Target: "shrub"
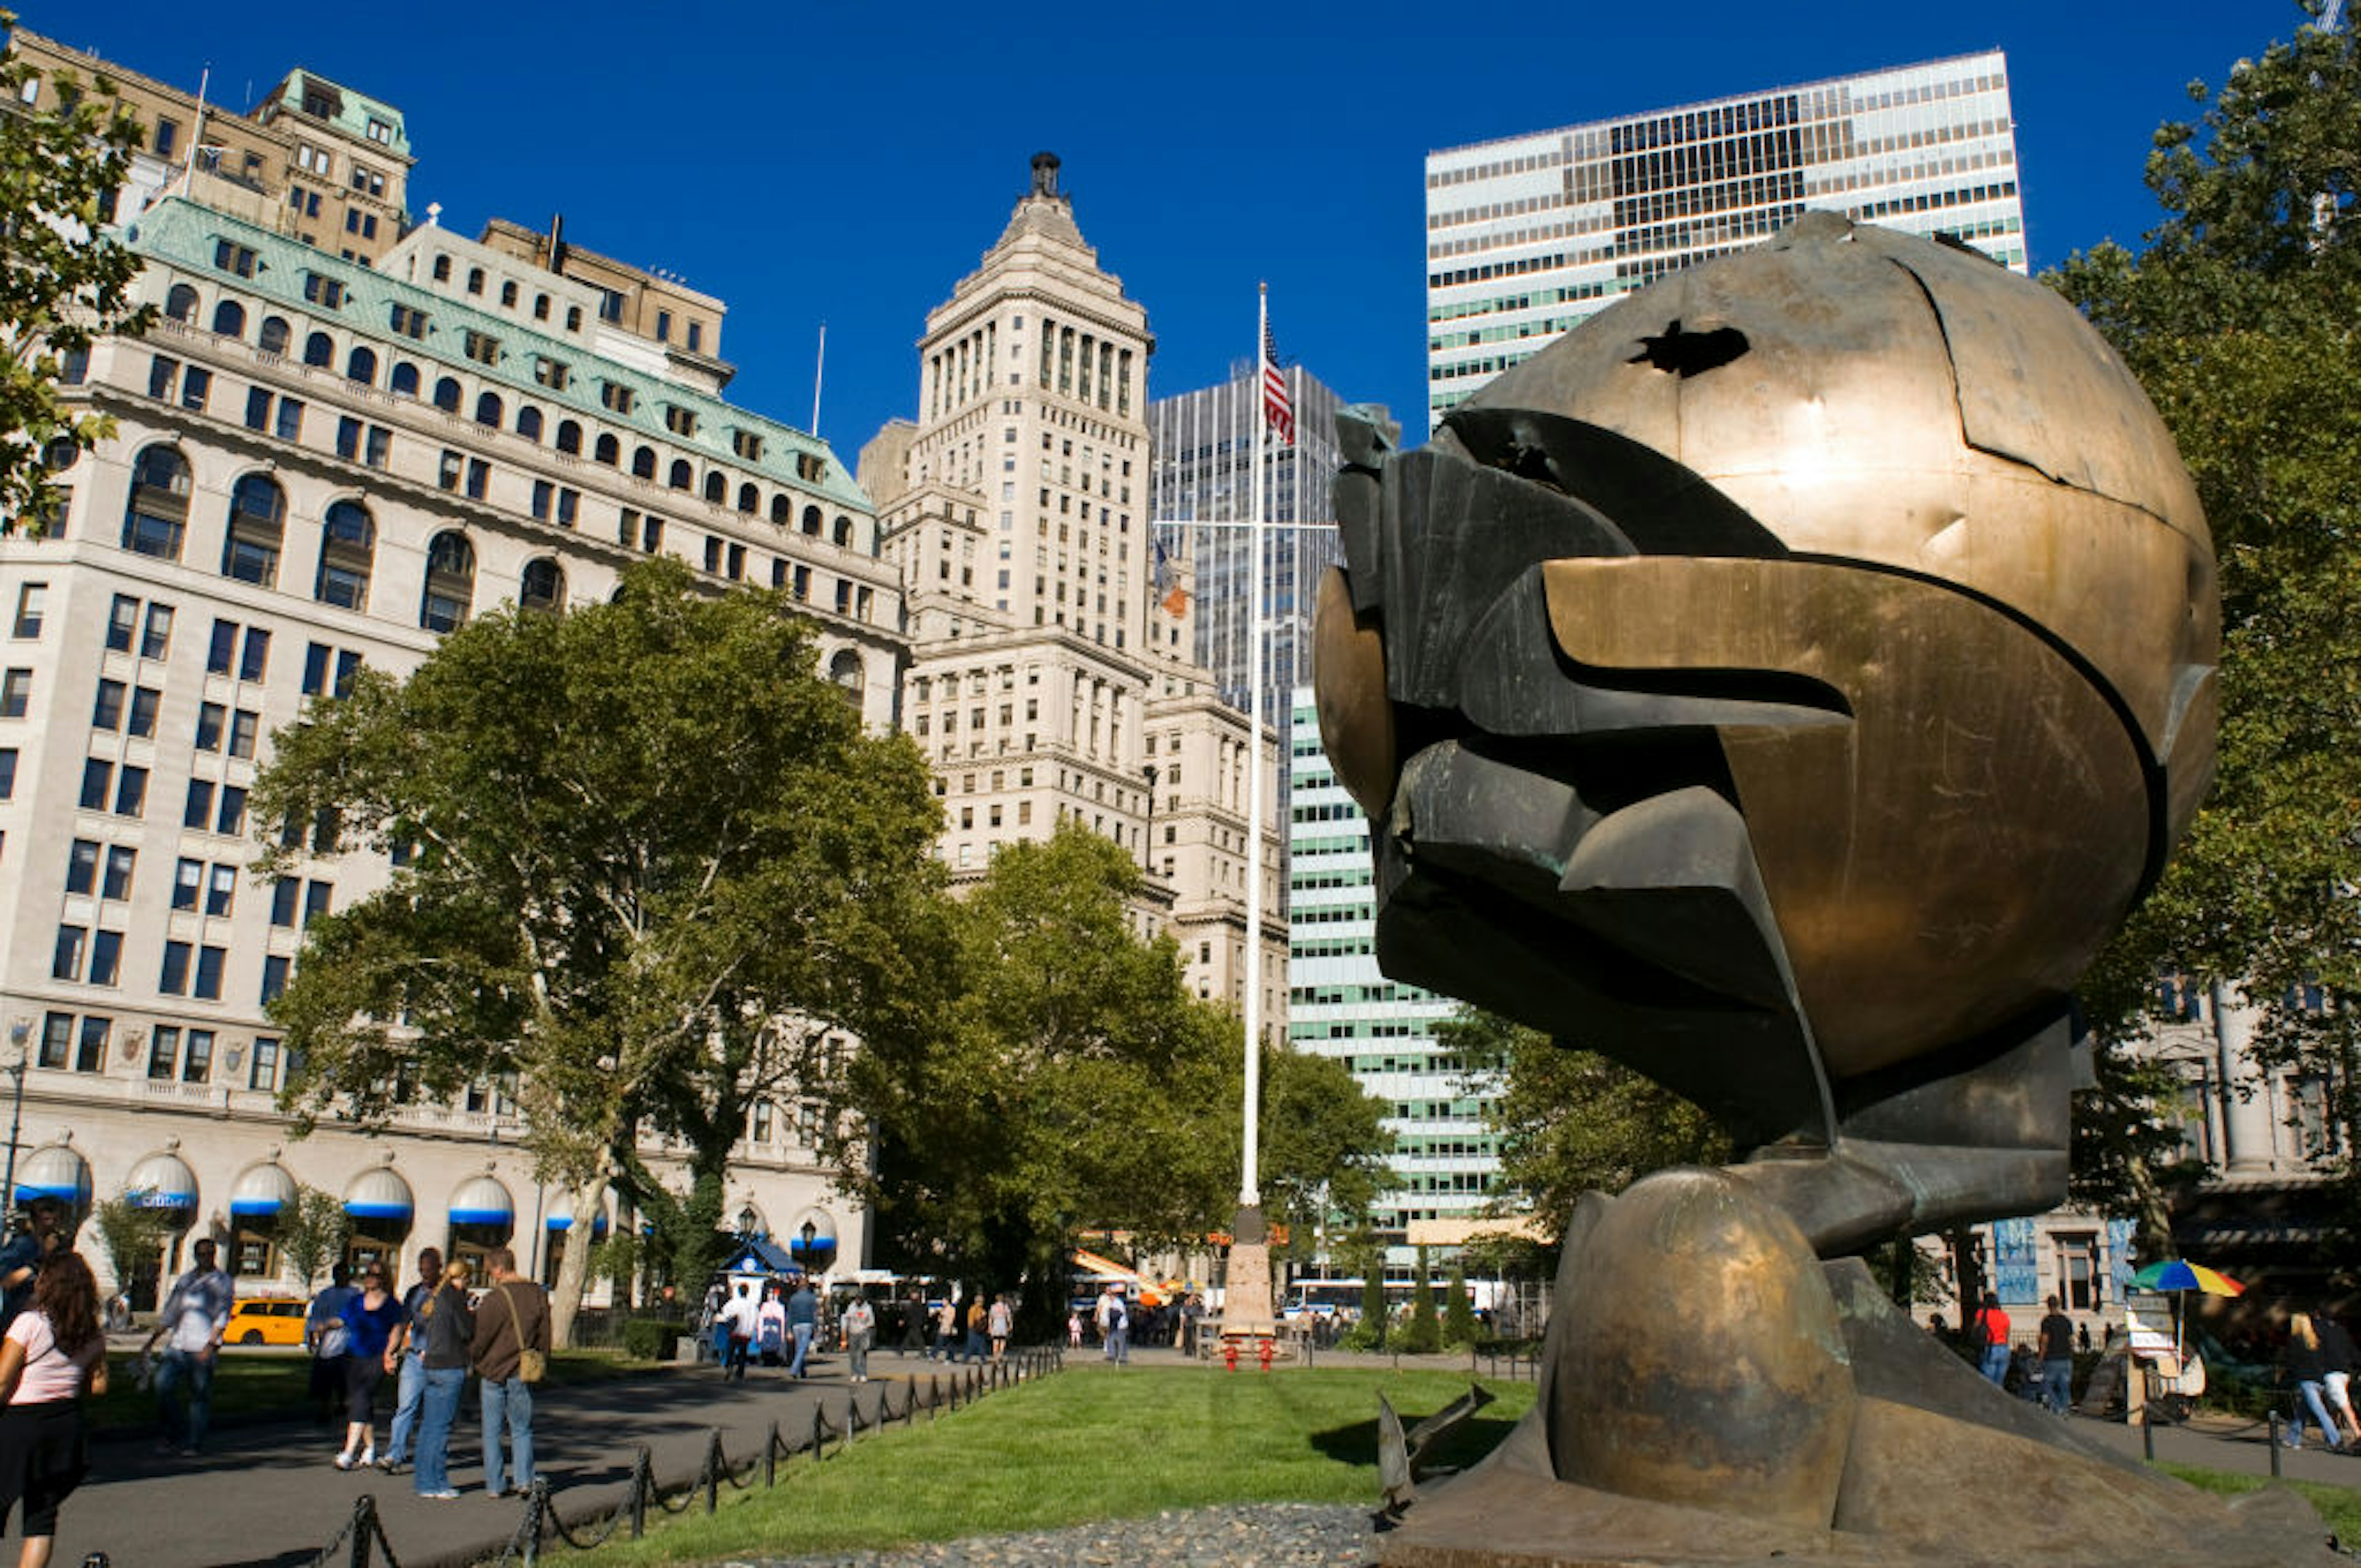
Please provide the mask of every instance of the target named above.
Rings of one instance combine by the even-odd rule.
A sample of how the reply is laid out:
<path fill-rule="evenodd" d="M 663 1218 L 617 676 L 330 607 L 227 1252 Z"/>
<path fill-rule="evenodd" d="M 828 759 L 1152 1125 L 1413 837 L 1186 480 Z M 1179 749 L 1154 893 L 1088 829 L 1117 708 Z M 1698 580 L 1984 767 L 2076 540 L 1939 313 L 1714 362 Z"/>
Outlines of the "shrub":
<path fill-rule="evenodd" d="M 683 1326 L 679 1323 L 663 1320 L 633 1319 L 625 1322 L 623 1335 L 623 1344 L 626 1354 L 636 1360 L 669 1361 L 675 1358 Z"/>

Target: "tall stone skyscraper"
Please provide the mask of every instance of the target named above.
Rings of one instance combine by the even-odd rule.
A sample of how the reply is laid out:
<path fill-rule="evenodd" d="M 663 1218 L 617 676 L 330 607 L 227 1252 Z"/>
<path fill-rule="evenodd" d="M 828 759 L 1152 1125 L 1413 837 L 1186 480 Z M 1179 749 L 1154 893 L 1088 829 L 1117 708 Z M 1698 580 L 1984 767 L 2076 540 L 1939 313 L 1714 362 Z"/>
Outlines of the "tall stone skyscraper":
<path fill-rule="evenodd" d="M 1170 929 L 1180 942 L 1194 992 L 1244 1007 L 1246 980 L 1248 725 L 1191 656 L 1186 571 L 1160 570 L 1148 529 L 1147 363 L 1155 347 L 1145 311 L 1099 263 L 1059 185 L 1059 160 L 1043 153 L 1001 237 L 928 318 L 922 341 L 917 421 L 890 424 L 864 448 L 861 471 L 906 589 L 914 650 L 904 690 L 904 723 L 931 761 L 947 813 L 942 853 L 955 878 L 980 876 L 1003 843 L 1047 837 L 1068 817 L 1125 847 L 1148 873 L 1139 916 L 1143 929 Z M 1263 1015 L 1274 1038 L 1286 981 L 1278 840 L 1264 823 Z"/>

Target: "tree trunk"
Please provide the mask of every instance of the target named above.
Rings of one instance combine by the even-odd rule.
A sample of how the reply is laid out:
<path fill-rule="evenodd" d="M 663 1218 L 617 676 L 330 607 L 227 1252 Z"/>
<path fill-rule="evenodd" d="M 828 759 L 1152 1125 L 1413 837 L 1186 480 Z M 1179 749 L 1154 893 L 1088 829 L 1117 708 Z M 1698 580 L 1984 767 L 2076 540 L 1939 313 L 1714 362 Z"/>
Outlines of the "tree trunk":
<path fill-rule="evenodd" d="M 602 1174 L 572 1190 L 572 1221 L 556 1282 L 550 1299 L 553 1343 L 564 1347 L 572 1347 L 574 1324 L 586 1295 L 596 1217 L 600 1214 L 608 1182 Z"/>

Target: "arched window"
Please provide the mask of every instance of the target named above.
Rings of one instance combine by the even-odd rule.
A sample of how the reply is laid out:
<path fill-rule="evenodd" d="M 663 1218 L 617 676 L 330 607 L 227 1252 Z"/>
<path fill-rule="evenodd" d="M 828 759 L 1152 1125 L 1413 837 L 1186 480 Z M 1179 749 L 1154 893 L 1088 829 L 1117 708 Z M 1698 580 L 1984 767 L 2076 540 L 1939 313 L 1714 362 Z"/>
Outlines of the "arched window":
<path fill-rule="evenodd" d="M 561 421 L 556 429 L 555 444 L 559 452 L 579 455 L 581 451 L 582 436 L 581 427 L 577 422 L 569 419 Z"/>
<path fill-rule="evenodd" d="M 860 655 L 851 648 L 838 651 L 829 662 L 828 679 L 842 689 L 847 698 L 858 709 L 861 705 L 865 676 Z"/>
<path fill-rule="evenodd" d="M 567 332 L 579 332 L 582 322 L 582 313 L 579 306 L 569 306 L 566 313 L 565 325 Z"/>
<path fill-rule="evenodd" d="M 500 291 L 500 303 L 505 308 L 515 308 L 519 298 L 519 288 L 514 280 L 503 280 Z"/>
<path fill-rule="evenodd" d="M 181 557 L 189 502 L 192 473 L 184 458 L 170 445 L 156 445 L 142 451 L 133 464 L 132 484 L 122 534 L 122 547 L 134 553 L 176 561 Z"/>
<path fill-rule="evenodd" d="M 457 413 L 461 400 L 461 389 L 456 379 L 448 377 L 439 378 L 435 384 L 432 400 L 435 407 L 446 412 Z"/>
<path fill-rule="evenodd" d="M 420 370 L 414 363 L 401 361 L 395 364 L 390 375 L 389 389 L 394 394 L 413 397 L 417 396 L 421 381 Z"/>
<path fill-rule="evenodd" d="M 348 356 L 346 374 L 350 380 L 364 384 L 373 384 L 377 372 L 378 363 L 375 352 L 366 345 L 356 345 Z"/>
<path fill-rule="evenodd" d="M 555 561 L 547 558 L 536 558 L 526 565 L 522 576 L 519 600 L 520 608 L 530 610 L 555 611 L 563 608 L 566 595 L 566 581 L 563 572 Z"/>
<path fill-rule="evenodd" d="M 744 514 L 754 515 L 759 511 L 759 494 L 756 487 L 750 482 L 741 484 L 737 498 L 737 510 Z"/>
<path fill-rule="evenodd" d="M 475 406 L 475 420 L 478 424 L 496 429 L 500 426 L 504 416 L 504 406 L 501 399 L 495 393 L 486 391 L 479 394 Z"/>
<path fill-rule="evenodd" d="M 534 298 L 533 308 L 533 315 L 535 320 L 547 320 L 550 313 L 550 297 L 544 293 L 538 293 Z"/>
<path fill-rule="evenodd" d="M 432 276 L 434 281 L 448 281 L 451 276 L 451 261 L 448 254 L 438 254 L 434 259 L 432 269 Z"/>
<path fill-rule="evenodd" d="M 676 490 L 687 491 L 693 488 L 693 467 L 686 459 L 675 459 L 670 465 L 667 477 L 668 487 Z"/>
<path fill-rule="evenodd" d="M 479 295 L 484 290 L 486 274 L 481 268 L 471 268 L 468 272 L 465 285 L 467 292 L 472 295 Z"/>
<path fill-rule="evenodd" d="M 234 337 L 242 336 L 246 319 L 245 308 L 238 301 L 225 298 L 218 303 L 214 313 L 212 329 L 216 334 Z"/>
<path fill-rule="evenodd" d="M 544 426 L 544 417 L 539 408 L 530 405 L 522 405 L 517 412 L 514 428 L 519 436 L 537 442 L 541 439 Z"/>
<path fill-rule="evenodd" d="M 164 313 L 170 320 L 194 324 L 199 308 L 199 296 L 192 287 L 185 283 L 175 283 L 169 291 Z"/>
<path fill-rule="evenodd" d="M 848 516 L 840 514 L 834 521 L 833 543 L 840 546 L 850 548 L 853 543 L 853 521 Z"/>
<path fill-rule="evenodd" d="M 276 355 L 284 354 L 291 338 L 291 328 L 284 319 L 276 315 L 265 316 L 259 330 L 257 347 L 265 353 Z"/>
<path fill-rule="evenodd" d="M 262 474 L 247 474 L 234 486 L 221 570 L 225 576 L 262 587 L 274 587 L 283 536 L 285 496 L 274 480 Z"/>
<path fill-rule="evenodd" d="M 631 469 L 635 477 L 652 481 L 655 477 L 657 458 L 652 447 L 642 445 L 635 449 L 631 461 Z"/>
<path fill-rule="evenodd" d="M 822 532 L 822 514 L 817 506 L 807 506 L 803 511 L 801 521 L 801 532 L 818 538 Z"/>
<path fill-rule="evenodd" d="M 620 444 L 612 433 L 602 433 L 597 437 L 594 446 L 593 456 L 596 461 L 612 467 L 620 463 Z"/>
<path fill-rule="evenodd" d="M 334 340 L 325 333 L 314 332 L 308 335 L 302 356 L 302 363 L 308 367 L 333 367 L 335 349 Z"/>
<path fill-rule="evenodd" d="M 475 558 L 472 547 L 464 534 L 452 530 L 436 535 L 428 549 L 426 583 L 422 603 L 421 625 L 435 632 L 450 632 L 466 621 L 472 600 Z"/>
<path fill-rule="evenodd" d="M 703 497 L 709 503 L 719 507 L 726 501 L 726 477 L 718 470 L 708 474 L 704 483 Z"/>
<path fill-rule="evenodd" d="M 769 510 L 770 521 L 783 528 L 791 525 L 793 519 L 792 499 L 785 492 L 777 492 L 772 498 Z"/>
<path fill-rule="evenodd" d="M 321 559 L 315 584 L 315 599 L 355 611 L 365 610 L 373 567 L 374 527 L 368 512 L 356 501 L 342 499 L 328 506 L 324 521 Z"/>

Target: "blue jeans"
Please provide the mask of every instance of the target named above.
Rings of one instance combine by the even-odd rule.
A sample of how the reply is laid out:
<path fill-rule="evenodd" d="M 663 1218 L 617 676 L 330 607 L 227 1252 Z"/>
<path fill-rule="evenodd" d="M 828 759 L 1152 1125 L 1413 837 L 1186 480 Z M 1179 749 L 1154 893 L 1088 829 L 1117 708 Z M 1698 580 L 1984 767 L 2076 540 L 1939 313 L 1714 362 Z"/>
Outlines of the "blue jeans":
<path fill-rule="evenodd" d="M 868 1357 L 871 1345 L 870 1336 L 854 1332 L 847 1337 L 847 1352 L 851 1377 L 856 1380 L 866 1380 Z"/>
<path fill-rule="evenodd" d="M 481 1419 L 485 1471 L 488 1490 L 497 1496 L 505 1490 L 503 1425 L 514 1445 L 515 1486 L 521 1490 L 530 1488 L 534 1475 L 532 1427 L 533 1399 L 530 1385 L 514 1376 L 500 1382 L 487 1377 L 481 1381 Z"/>
<path fill-rule="evenodd" d="M 214 1353 L 167 1349 L 163 1354 L 154 1384 L 159 1417 L 169 1442 L 191 1452 L 202 1447 L 209 1425 L 211 1385 L 214 1372 Z M 175 1393 L 184 1382 L 187 1386 L 184 1398 L 176 1399 Z"/>
<path fill-rule="evenodd" d="M 1980 1365 L 1982 1374 L 1996 1387 L 2004 1387 L 2010 1361 L 2010 1347 L 2004 1343 L 1991 1343 L 1984 1348 Z"/>
<path fill-rule="evenodd" d="M 448 1442 L 467 1374 L 466 1366 L 422 1369 L 423 1390 L 413 1479 L 415 1491 L 422 1495 L 448 1490 Z"/>
<path fill-rule="evenodd" d="M 792 1358 L 788 1370 L 790 1376 L 799 1377 L 804 1376 L 807 1357 L 814 1331 L 814 1325 L 807 1322 L 797 1322 L 791 1325 L 794 1347 Z"/>
<path fill-rule="evenodd" d="M 2288 1442 L 2290 1447 L 2300 1447 L 2302 1440 L 2307 1413 L 2319 1423 L 2324 1445 L 2332 1449 L 2339 1446 L 2338 1429 L 2327 1410 L 2323 1398 L 2323 1386 L 2320 1381 L 2308 1379 L 2298 1382 L 2301 1401 L 2290 1424 Z"/>
<path fill-rule="evenodd" d="M 2067 1415 L 2071 1400 L 2070 1388 L 2073 1364 L 2070 1359 L 2059 1360 L 2055 1359 L 2042 1362 L 2044 1403 L 2055 1415 Z"/>
<path fill-rule="evenodd" d="M 399 1357 L 396 1411 L 391 1421 L 388 1442 L 383 1457 L 388 1464 L 401 1464 L 409 1458 L 412 1442 L 419 1419 L 424 1386 L 423 1358 L 417 1354 L 406 1352 Z"/>

